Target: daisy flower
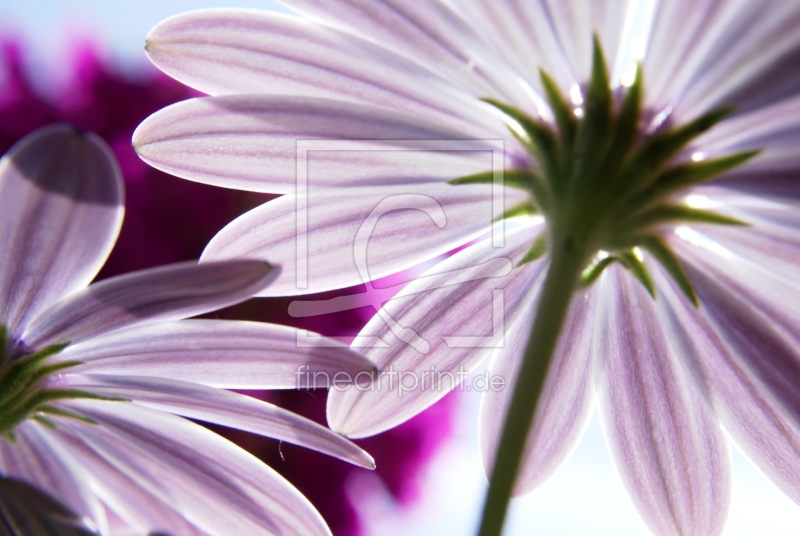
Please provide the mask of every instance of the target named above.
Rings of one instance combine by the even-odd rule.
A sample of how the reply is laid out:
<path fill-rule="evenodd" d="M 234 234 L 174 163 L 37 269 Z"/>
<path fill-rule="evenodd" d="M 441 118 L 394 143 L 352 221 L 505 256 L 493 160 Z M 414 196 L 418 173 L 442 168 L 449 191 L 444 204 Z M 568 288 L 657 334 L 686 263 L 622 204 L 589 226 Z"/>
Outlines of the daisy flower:
<path fill-rule="evenodd" d="M 111 518 L 137 533 L 206 534 L 330 534 L 322 518 L 300 493 L 265 464 L 233 444 L 188 419 L 219 424 L 299 444 L 369 468 L 373 460 L 359 448 L 330 430 L 285 410 L 226 389 L 294 388 L 305 381 L 295 373 L 301 367 L 326 374 L 372 370 L 372 364 L 354 351 L 328 340 L 298 348 L 296 330 L 267 324 L 216 320 L 182 320 L 245 300 L 271 282 L 277 270 L 260 260 L 177 264 L 136 272 L 89 284 L 103 264 L 115 242 L 123 217 L 123 180 L 112 152 L 100 138 L 61 125 L 42 128 L 20 141 L 0 161 L 0 246 L 4 260 L 0 272 L 0 467 L 4 505 L 9 494 L 36 498 L 31 484 L 64 503 L 91 530 L 108 535 Z M 7 507 L 3 516 L 12 531 L 45 522 L 25 515 L 25 508 Z M 47 512 L 63 518 L 65 509 L 42 501 Z"/>
<path fill-rule="evenodd" d="M 800 503 L 800 354 L 796 140 L 800 118 L 800 3 L 793 1 L 514 1 L 332 2 L 285 1 L 304 18 L 242 10 L 198 11 L 167 19 L 151 31 L 146 44 L 149 58 L 166 73 L 212 96 L 176 104 L 148 118 L 133 135 L 137 152 L 149 164 L 184 178 L 221 186 L 288 194 L 232 221 L 209 245 L 201 259 L 263 258 L 287 268 L 266 292 L 292 295 L 361 283 L 365 256 L 372 279 L 409 267 L 486 235 L 417 279 L 386 304 L 357 339 L 382 372 L 375 386 L 333 392 L 327 401 L 330 427 L 354 438 L 379 433 L 419 413 L 454 387 L 456 372 L 472 370 L 491 353 L 490 374 L 507 380 L 508 388 L 485 391 L 480 424 L 485 466 L 492 475 L 482 534 L 499 534 L 509 494 L 533 490 L 555 471 L 578 442 L 596 401 L 613 460 L 644 522 L 657 534 L 720 534 L 731 497 L 728 434 L 779 488 Z M 361 231 L 380 205 L 380 221 L 371 223 L 368 250 Z M 407 373 L 414 386 L 404 389 L 396 373 Z M 484 140 L 484 145 L 454 144 L 458 140 Z"/>

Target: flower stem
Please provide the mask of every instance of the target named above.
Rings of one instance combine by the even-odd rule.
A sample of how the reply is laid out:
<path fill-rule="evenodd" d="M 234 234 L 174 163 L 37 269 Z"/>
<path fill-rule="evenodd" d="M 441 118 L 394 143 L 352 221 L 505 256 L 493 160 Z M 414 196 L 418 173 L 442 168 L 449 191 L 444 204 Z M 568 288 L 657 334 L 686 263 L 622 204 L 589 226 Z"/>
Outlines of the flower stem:
<path fill-rule="evenodd" d="M 479 536 L 499 536 L 502 530 L 508 505 L 520 466 L 527 438 L 540 398 L 544 383 L 573 294 L 578 286 L 582 270 L 586 264 L 585 254 L 573 247 L 572 239 L 567 236 L 566 240 L 553 242 L 564 246 L 555 248 L 543 287 L 530 337 L 515 385 L 493 467 L 488 494 L 484 505 Z"/>

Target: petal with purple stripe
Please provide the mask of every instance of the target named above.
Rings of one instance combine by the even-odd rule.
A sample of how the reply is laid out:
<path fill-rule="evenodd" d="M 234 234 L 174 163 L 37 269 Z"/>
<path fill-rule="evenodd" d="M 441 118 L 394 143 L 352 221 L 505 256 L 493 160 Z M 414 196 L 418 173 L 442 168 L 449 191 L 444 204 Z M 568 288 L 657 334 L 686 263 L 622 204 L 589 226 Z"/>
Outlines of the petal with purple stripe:
<path fill-rule="evenodd" d="M 15 145 L 0 161 L 0 289 L 0 323 L 5 323 L 14 337 L 18 336 L 32 318 L 57 300 L 88 285 L 103 265 L 118 235 L 123 215 L 123 192 L 122 177 L 113 155 L 107 145 L 95 135 L 80 133 L 66 125 L 54 125 L 34 132 Z"/>
<path fill-rule="evenodd" d="M 715 535 L 722 533 L 730 502 L 731 474 L 729 447 L 712 413 L 689 380 L 687 373 L 671 349 L 658 319 L 653 299 L 640 283 L 616 265 L 611 265 L 599 280 L 598 304 L 604 309 L 595 326 L 594 350 L 597 361 L 598 402 L 605 436 L 614 462 L 637 509 L 649 528 L 657 534 Z"/>
<path fill-rule="evenodd" d="M 188 262 L 145 270 L 111 278 L 97 283 L 56 303 L 36 318 L 27 328 L 23 336 L 23 343 L 31 350 L 58 343 L 74 343 L 121 328 L 159 320 L 175 320 L 201 314 L 243 301 L 260 291 L 273 280 L 278 270 L 261 261 L 241 260 L 204 264 Z"/>

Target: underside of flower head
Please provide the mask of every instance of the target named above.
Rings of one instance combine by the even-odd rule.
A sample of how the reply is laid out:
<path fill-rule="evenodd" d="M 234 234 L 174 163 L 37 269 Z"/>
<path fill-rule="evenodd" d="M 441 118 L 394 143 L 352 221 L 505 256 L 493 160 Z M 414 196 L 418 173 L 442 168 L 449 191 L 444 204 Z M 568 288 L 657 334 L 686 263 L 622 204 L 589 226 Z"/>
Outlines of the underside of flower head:
<path fill-rule="evenodd" d="M 640 67 L 633 82 L 616 105 L 600 43 L 595 39 L 592 74 L 584 108 L 571 108 L 553 81 L 544 71 L 540 71 L 542 82 L 558 128 L 557 132 L 544 122 L 535 119 L 516 108 L 493 99 L 484 99 L 508 115 L 509 128 L 538 165 L 538 171 L 522 168 L 505 171 L 504 185 L 528 191 L 531 200 L 508 209 L 503 218 L 536 214 L 544 216 L 547 226 L 519 264 L 531 262 L 558 248 L 583 255 L 586 267 L 582 274 L 582 285 L 589 286 L 613 261 L 622 264 L 655 296 L 655 287 L 643 261 L 642 248 L 662 265 L 692 302 L 697 305 L 696 293 L 673 251 L 660 234 L 661 225 L 691 222 L 728 225 L 747 225 L 741 221 L 716 212 L 690 206 L 675 198 L 682 189 L 710 180 L 752 158 L 758 151 L 742 152 L 716 159 L 674 163 L 674 159 L 689 143 L 733 112 L 729 107 L 714 110 L 685 125 L 646 136 L 641 133 L 643 87 Z M 492 183 L 493 171 L 451 180 L 451 184 Z"/>
<path fill-rule="evenodd" d="M 31 418 L 47 426 L 56 427 L 47 416 L 59 416 L 86 421 L 86 418 L 50 404 L 56 401 L 82 398 L 87 399 L 105 399 L 100 396 L 80 390 L 43 387 L 42 385 L 49 376 L 80 364 L 78 361 L 63 361 L 51 364 L 47 362 L 49 358 L 61 352 L 69 344 L 60 344 L 49 346 L 28 355 L 16 356 L 8 343 L 6 326 L 0 326 L 0 434 L 15 440 L 14 428 L 26 419 Z"/>

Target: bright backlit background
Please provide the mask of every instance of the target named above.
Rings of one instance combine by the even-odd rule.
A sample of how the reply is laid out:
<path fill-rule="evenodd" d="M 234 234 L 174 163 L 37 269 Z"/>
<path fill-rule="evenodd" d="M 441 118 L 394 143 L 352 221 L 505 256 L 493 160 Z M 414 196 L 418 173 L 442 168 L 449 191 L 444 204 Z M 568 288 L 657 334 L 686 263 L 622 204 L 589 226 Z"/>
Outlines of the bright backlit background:
<path fill-rule="evenodd" d="M 88 40 L 109 54 L 109 60 L 134 74 L 147 63 L 143 50 L 144 38 L 150 28 L 161 19 L 191 9 L 211 7 L 252 7 L 282 9 L 268 0 L 242 0 L 236 3 L 208 0 L 154 0 L 123 2 L 103 0 L 27 1 L 5 0 L 0 6 L 0 35 L 16 37 L 26 44 L 37 81 L 44 90 L 57 84 L 68 58 L 71 43 Z M 359 512 L 371 534 L 380 536 L 470 534 L 474 531 L 486 486 L 479 459 L 476 432 L 478 393 L 459 393 L 455 433 L 434 458 L 432 463 L 423 473 L 423 494 L 413 506 L 402 509 L 396 507 L 378 479 L 367 473 L 354 481 L 348 491 L 359 505 Z M 598 420 L 594 417 L 583 440 L 566 464 L 548 483 L 533 493 L 514 502 L 506 535 L 537 534 L 549 536 L 586 535 L 647 535 L 647 531 L 634 510 L 616 474 L 606 450 Z M 796 535 L 800 526 L 800 508 L 784 496 L 733 447 L 734 489 L 726 536 Z"/>

